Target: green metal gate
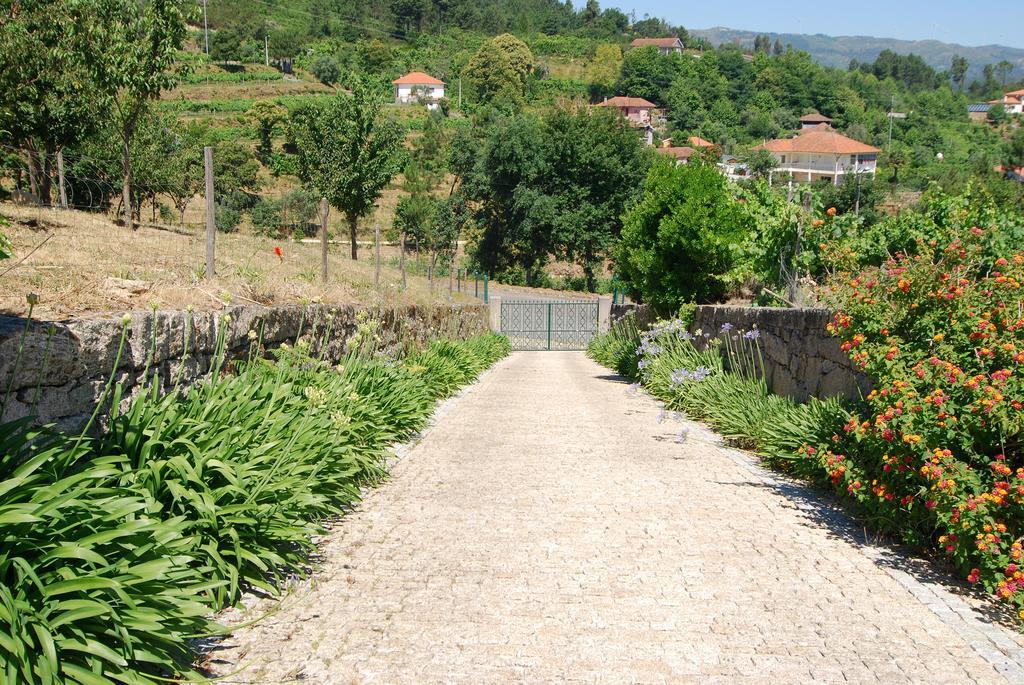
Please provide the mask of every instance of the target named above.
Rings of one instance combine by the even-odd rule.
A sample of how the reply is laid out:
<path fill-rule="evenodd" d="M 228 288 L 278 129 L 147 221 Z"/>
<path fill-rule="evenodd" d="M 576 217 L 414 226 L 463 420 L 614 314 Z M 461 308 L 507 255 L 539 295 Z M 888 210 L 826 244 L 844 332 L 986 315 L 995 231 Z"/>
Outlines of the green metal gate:
<path fill-rule="evenodd" d="M 599 305 L 598 300 L 565 301 L 517 300 L 501 300 L 501 332 L 509 339 L 513 350 L 585 350 L 590 340 L 596 335 L 598 330 Z"/>

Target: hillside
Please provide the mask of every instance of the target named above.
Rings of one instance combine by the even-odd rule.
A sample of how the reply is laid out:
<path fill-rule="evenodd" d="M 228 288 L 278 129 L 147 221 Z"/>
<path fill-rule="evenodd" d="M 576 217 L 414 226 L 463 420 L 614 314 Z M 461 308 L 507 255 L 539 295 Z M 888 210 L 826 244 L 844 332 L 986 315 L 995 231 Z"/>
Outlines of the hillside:
<path fill-rule="evenodd" d="M 933 40 L 916 41 L 863 36 L 830 36 L 822 34 L 766 33 L 721 27 L 707 29 L 690 29 L 689 34 L 705 39 L 715 45 L 737 42 L 751 48 L 757 35 L 768 35 L 773 43 L 778 40 L 784 45 L 792 45 L 795 49 L 807 51 L 823 65 L 845 68 L 853 58 L 859 61 L 873 61 L 881 51 L 888 49 L 899 54 L 916 54 L 931 66 L 939 70 L 949 69 L 953 55 L 960 55 L 968 59 L 970 66 L 968 73 L 970 78 L 978 78 L 984 65 L 1006 60 L 1015 65 L 1014 75 L 1019 78 L 1024 72 L 1024 50 L 1000 45 L 966 46 Z"/>

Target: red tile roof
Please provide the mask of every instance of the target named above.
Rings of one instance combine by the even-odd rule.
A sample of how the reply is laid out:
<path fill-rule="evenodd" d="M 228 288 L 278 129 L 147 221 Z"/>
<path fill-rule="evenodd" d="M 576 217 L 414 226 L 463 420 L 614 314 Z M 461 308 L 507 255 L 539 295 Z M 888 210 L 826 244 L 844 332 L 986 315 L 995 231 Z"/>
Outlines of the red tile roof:
<path fill-rule="evenodd" d="M 678 37 L 670 37 L 668 38 L 640 38 L 634 39 L 631 43 L 631 47 L 636 47 L 653 46 L 663 48 L 682 47 L 682 43 Z"/>
<path fill-rule="evenodd" d="M 655 108 L 656 105 L 642 98 L 620 96 L 616 96 L 597 104 L 596 106 L 629 107 L 632 108 Z"/>
<path fill-rule="evenodd" d="M 715 144 L 702 138 L 698 136 L 691 136 L 687 139 L 690 145 L 696 148 L 699 147 L 715 147 Z"/>
<path fill-rule="evenodd" d="M 1021 89 L 1013 91 L 1004 94 L 1008 96 L 1019 97 L 1024 97 L 1024 89 Z"/>
<path fill-rule="evenodd" d="M 800 117 L 799 120 L 802 123 L 830 123 L 834 120 L 826 116 L 816 112 L 813 112 Z"/>
<path fill-rule="evenodd" d="M 444 85 L 446 83 L 423 72 L 411 72 L 393 81 L 393 85 Z"/>
<path fill-rule="evenodd" d="M 687 160 L 697 152 L 694 148 L 686 146 L 679 147 L 659 147 L 655 150 L 660 154 L 673 157 L 679 160 Z"/>
<path fill-rule="evenodd" d="M 844 154 L 869 154 L 882 152 L 879 149 L 844 136 L 826 124 L 802 130 L 794 138 L 772 140 L 754 149 L 765 149 L 771 152 L 780 153 L 795 152 L 799 153 Z"/>

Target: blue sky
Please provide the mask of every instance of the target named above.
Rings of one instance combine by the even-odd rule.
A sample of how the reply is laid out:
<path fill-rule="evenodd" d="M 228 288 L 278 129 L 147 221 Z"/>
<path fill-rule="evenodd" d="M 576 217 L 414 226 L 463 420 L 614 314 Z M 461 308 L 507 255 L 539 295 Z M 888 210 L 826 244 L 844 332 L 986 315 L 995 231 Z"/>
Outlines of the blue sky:
<path fill-rule="evenodd" d="M 719 26 L 756 31 L 787 33 L 821 33 L 831 35 L 865 35 L 915 40 L 931 38 L 966 45 L 996 44 L 1024 48 L 1024 0 L 933 0 L 929 2 L 917 0 L 857 0 L 853 2 L 831 1 L 806 3 L 792 1 L 778 2 L 761 0 L 681 2 L 672 0 L 604 0 L 601 7 L 618 6 L 628 13 L 632 8 L 639 19 L 645 14 L 664 17 L 672 23 L 690 28 L 707 28 Z M 574 0 L 577 6 L 584 4 L 581 0 Z"/>

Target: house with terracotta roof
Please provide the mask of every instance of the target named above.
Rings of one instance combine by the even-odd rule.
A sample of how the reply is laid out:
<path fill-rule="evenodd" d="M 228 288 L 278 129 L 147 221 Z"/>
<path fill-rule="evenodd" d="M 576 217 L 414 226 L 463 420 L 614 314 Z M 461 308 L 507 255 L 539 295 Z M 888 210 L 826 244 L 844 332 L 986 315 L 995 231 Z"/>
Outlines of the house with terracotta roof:
<path fill-rule="evenodd" d="M 652 46 L 657 48 L 661 54 L 682 54 L 684 47 L 682 41 L 677 37 L 671 37 L 667 38 L 640 38 L 634 39 L 631 43 L 632 48 Z"/>
<path fill-rule="evenodd" d="M 643 98 L 619 96 L 611 98 L 607 98 L 603 101 L 594 105 L 600 107 L 613 107 L 619 110 L 622 115 L 634 123 L 641 124 L 651 124 L 651 111 L 656 108 L 655 104 Z"/>
<path fill-rule="evenodd" d="M 641 131 L 647 145 L 652 145 L 654 129 L 652 113 L 657 106 L 643 98 L 617 96 L 612 98 L 608 98 L 593 106 L 614 108 L 618 110 L 631 126 Z"/>
<path fill-rule="evenodd" d="M 1024 91 L 1013 91 L 1015 92 L 1006 93 L 1002 98 L 990 101 L 988 104 L 993 105 L 1002 105 L 1007 114 L 1020 114 L 1024 113 Z"/>
<path fill-rule="evenodd" d="M 824 179 L 838 185 L 847 174 L 875 174 L 879 149 L 844 136 L 827 124 L 800 130 L 794 137 L 769 141 L 753 149 L 765 149 L 774 156 L 778 165 L 773 173 L 790 173 L 795 182 L 810 182 Z"/>
<path fill-rule="evenodd" d="M 705 148 L 716 148 L 717 146 L 713 143 L 702 138 L 696 135 L 688 136 L 688 142 L 690 146 L 700 149 Z"/>
<path fill-rule="evenodd" d="M 440 100 L 445 97 L 445 82 L 422 72 L 411 72 L 393 81 L 396 104 L 425 104 L 428 109 L 436 109 Z"/>
<path fill-rule="evenodd" d="M 824 124 L 832 125 L 833 120 L 830 118 L 817 112 L 813 112 L 799 117 L 799 122 L 802 129 L 805 129 Z"/>
<path fill-rule="evenodd" d="M 985 121 L 988 117 L 988 113 L 992 107 L 998 106 L 1002 106 L 1008 115 L 1024 115 L 1024 89 L 1018 89 L 1018 90 L 1007 92 L 1000 98 L 984 103 L 977 103 L 968 105 L 968 117 L 975 121 Z"/>
<path fill-rule="evenodd" d="M 665 156 L 674 159 L 677 165 L 682 165 L 687 164 L 694 155 L 698 154 L 698 150 L 693 147 L 687 146 L 672 146 L 672 138 L 666 138 L 661 141 L 661 145 L 655 148 L 657 153 Z"/>

